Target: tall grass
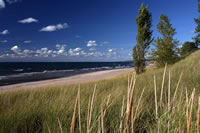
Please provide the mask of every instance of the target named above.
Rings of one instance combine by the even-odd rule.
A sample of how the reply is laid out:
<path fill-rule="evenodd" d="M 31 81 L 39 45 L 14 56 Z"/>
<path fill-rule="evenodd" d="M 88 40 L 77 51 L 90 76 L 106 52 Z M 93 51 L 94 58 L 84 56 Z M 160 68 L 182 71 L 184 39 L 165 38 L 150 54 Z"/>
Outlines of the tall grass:
<path fill-rule="evenodd" d="M 144 132 L 189 132 L 187 133 L 199 132 L 199 126 L 200 122 L 199 117 L 200 111 L 200 103 L 198 98 L 200 93 L 200 71 L 199 67 L 200 63 L 200 51 L 197 51 L 185 59 L 180 61 L 174 65 L 159 69 L 151 68 L 144 73 L 138 76 L 131 73 L 120 76 L 109 80 L 105 80 L 78 85 L 62 86 L 58 86 L 56 89 L 51 87 L 28 90 L 21 90 L 0 94 L 0 133 L 24 133 L 35 132 L 40 133 L 69 132 L 73 133 L 78 132 L 83 132 L 91 133 L 96 132 L 100 133 L 109 132 L 131 133 Z"/>

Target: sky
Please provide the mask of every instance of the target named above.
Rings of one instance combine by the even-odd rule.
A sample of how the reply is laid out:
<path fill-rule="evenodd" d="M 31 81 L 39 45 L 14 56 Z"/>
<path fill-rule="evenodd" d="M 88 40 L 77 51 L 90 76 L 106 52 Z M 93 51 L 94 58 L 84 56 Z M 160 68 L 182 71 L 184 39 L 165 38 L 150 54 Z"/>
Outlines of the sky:
<path fill-rule="evenodd" d="M 199 15 L 197 11 L 197 0 L 117 0 L 0 0 L 0 62 L 68 62 L 91 61 L 123 61 L 132 60 L 132 49 L 136 42 L 137 31 L 136 18 L 138 14 L 138 9 L 142 3 L 149 6 L 149 10 L 152 15 L 152 24 L 153 36 L 155 39 L 160 36 L 159 32 L 157 31 L 156 26 L 159 22 L 159 18 L 162 13 L 168 16 L 177 33 L 174 38 L 180 41 L 180 44 L 186 41 L 192 41 L 192 37 L 194 37 L 194 30 L 196 26 L 194 19 L 198 17 Z M 150 51 L 153 47 L 151 45 Z"/>

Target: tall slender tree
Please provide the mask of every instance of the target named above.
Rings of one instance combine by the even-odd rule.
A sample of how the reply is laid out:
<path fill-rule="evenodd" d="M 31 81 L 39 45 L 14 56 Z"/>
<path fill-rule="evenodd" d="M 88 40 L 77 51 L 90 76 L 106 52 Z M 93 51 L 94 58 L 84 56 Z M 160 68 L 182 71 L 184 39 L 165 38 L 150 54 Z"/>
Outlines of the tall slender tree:
<path fill-rule="evenodd" d="M 134 55 L 133 53 L 133 59 L 135 67 L 135 70 L 138 75 L 139 73 L 140 69 L 139 71 L 140 66 L 140 62 L 138 53 L 139 49 L 138 51 L 137 46 L 135 46 L 133 47 L 133 51 Z"/>
<path fill-rule="evenodd" d="M 178 44 L 178 41 L 174 40 L 173 37 L 176 33 L 175 31 L 176 29 L 172 27 L 172 24 L 170 24 L 170 20 L 169 20 L 168 16 L 162 14 L 160 17 L 160 21 L 157 26 L 158 31 L 159 31 L 162 36 L 161 39 L 159 36 L 155 41 L 155 45 L 156 49 L 154 50 L 153 55 L 155 56 L 155 60 L 156 60 L 159 66 L 162 66 L 166 64 L 166 63 L 170 64 L 175 62 L 177 58 L 176 48 Z"/>
<path fill-rule="evenodd" d="M 135 47 L 133 49 L 133 57 L 134 63 L 136 67 L 136 71 L 138 74 L 144 72 L 145 70 L 145 55 L 147 52 L 153 39 L 152 40 L 152 35 L 153 31 L 151 30 L 152 24 L 152 16 L 150 12 L 149 11 L 148 6 L 144 6 L 143 2 L 142 5 L 140 7 L 138 15 L 136 19 L 137 27 L 137 43 Z"/>
<path fill-rule="evenodd" d="M 196 36 L 193 38 L 195 42 L 197 48 L 200 44 L 200 15 L 199 17 L 194 19 L 195 23 L 196 21 L 197 27 L 195 29 Z M 198 11 L 200 14 L 200 0 L 198 0 Z"/>

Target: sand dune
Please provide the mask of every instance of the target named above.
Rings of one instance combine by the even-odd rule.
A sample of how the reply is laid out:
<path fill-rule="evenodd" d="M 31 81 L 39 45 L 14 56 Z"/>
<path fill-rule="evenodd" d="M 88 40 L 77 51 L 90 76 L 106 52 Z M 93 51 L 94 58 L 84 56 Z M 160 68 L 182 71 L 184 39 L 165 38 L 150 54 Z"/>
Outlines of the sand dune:
<path fill-rule="evenodd" d="M 126 68 L 124 69 L 108 70 L 104 71 L 94 72 L 83 74 L 81 74 L 69 77 L 47 80 L 32 82 L 16 84 L 12 85 L 4 86 L 0 87 L 0 93 L 7 91 L 11 91 L 21 89 L 28 89 L 39 88 L 51 86 L 56 86 L 61 85 L 59 86 L 72 84 L 79 83 L 84 83 L 92 81 L 102 80 L 112 78 L 119 75 L 133 71 L 133 68 Z"/>

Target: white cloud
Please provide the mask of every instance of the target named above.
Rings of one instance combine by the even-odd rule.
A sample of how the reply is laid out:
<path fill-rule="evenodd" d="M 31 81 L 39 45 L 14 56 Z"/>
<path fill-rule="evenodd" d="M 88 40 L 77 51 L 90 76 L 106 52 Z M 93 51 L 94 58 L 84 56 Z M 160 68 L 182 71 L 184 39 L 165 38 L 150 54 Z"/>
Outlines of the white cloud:
<path fill-rule="evenodd" d="M 9 32 L 6 28 L 6 30 L 4 30 L 1 32 L 0 33 L 1 35 L 5 35 L 9 34 Z"/>
<path fill-rule="evenodd" d="M 68 52 L 70 56 L 73 56 L 84 55 L 87 54 L 83 51 L 81 51 L 82 49 L 81 48 L 77 48 L 73 49 L 70 48 Z"/>
<path fill-rule="evenodd" d="M 51 25 L 50 25 L 42 28 L 40 31 L 45 32 L 52 32 L 58 30 L 65 29 L 69 27 L 70 26 L 66 23 L 63 24 Z"/>
<path fill-rule="evenodd" d="M 39 49 L 34 52 L 36 57 L 47 57 L 51 56 L 51 55 L 53 51 L 48 49 L 49 48 L 43 48 Z"/>
<path fill-rule="evenodd" d="M 17 54 L 21 54 L 21 49 L 16 45 L 12 47 L 11 50 Z"/>
<path fill-rule="evenodd" d="M 90 51 L 96 51 L 96 48 L 93 47 L 88 50 Z"/>
<path fill-rule="evenodd" d="M 29 49 L 23 49 L 18 46 L 20 45 L 16 45 L 11 48 L 11 51 L 13 51 L 13 53 L 8 53 L 0 54 L 0 58 L 27 58 L 25 57 L 32 58 L 51 58 L 64 56 L 70 59 L 74 57 L 75 58 L 81 58 L 89 60 L 92 59 L 96 60 L 113 59 L 118 59 L 124 57 L 121 52 L 121 49 L 119 48 L 109 48 L 99 51 L 94 48 L 96 47 L 90 47 L 88 52 L 85 52 L 82 48 L 78 47 L 76 48 L 72 48 L 66 49 L 67 45 L 63 44 L 56 44 L 54 48 L 52 49 L 45 47 L 33 50 Z M 131 58 L 126 54 L 130 53 L 129 52 L 125 53 L 126 57 L 127 58 Z"/>
<path fill-rule="evenodd" d="M 113 52 L 113 49 L 108 49 L 108 52 Z"/>
<path fill-rule="evenodd" d="M 97 46 L 97 45 L 96 41 L 92 40 L 94 41 L 91 40 L 89 42 L 88 40 L 87 47 L 93 47 Z"/>
<path fill-rule="evenodd" d="M 81 50 L 81 48 L 76 48 L 75 47 L 74 52 L 77 52 Z"/>
<path fill-rule="evenodd" d="M 0 0 L 0 9 L 3 8 L 5 8 L 5 2 L 2 0 Z"/>
<path fill-rule="evenodd" d="M 6 40 L 4 40 L 0 42 L 4 43 L 7 43 L 9 41 Z"/>
<path fill-rule="evenodd" d="M 26 44 L 31 43 L 33 42 L 29 40 L 28 40 L 23 42 Z"/>
<path fill-rule="evenodd" d="M 21 20 L 17 21 L 20 23 L 26 24 L 31 23 L 35 23 L 33 22 L 37 23 L 38 21 L 38 20 L 31 17 L 29 18 L 28 18 Z"/>
<path fill-rule="evenodd" d="M 55 51 L 53 52 L 59 55 L 67 55 L 66 51 L 65 53 L 65 47 L 68 45 L 63 44 L 65 45 L 56 44 L 56 49 L 57 47 L 58 51 Z"/>

